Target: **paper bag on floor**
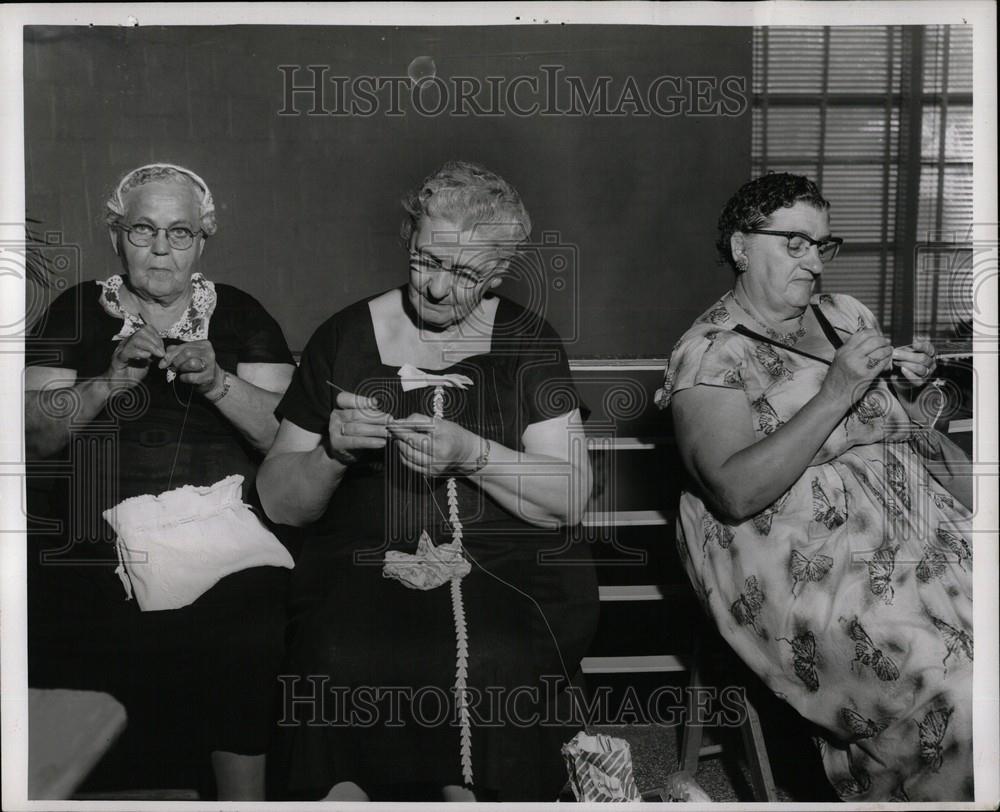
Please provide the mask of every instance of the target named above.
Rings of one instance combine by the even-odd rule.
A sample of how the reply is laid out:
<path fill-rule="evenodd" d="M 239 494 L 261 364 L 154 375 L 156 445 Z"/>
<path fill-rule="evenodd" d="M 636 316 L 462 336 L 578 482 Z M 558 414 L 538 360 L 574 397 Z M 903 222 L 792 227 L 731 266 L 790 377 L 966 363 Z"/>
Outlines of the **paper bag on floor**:
<path fill-rule="evenodd" d="M 571 787 L 578 802 L 594 802 L 637 801 L 641 800 L 633 775 L 631 753 L 629 743 L 623 739 L 600 734 L 590 735 L 582 731 L 561 748 L 566 762 Z"/>

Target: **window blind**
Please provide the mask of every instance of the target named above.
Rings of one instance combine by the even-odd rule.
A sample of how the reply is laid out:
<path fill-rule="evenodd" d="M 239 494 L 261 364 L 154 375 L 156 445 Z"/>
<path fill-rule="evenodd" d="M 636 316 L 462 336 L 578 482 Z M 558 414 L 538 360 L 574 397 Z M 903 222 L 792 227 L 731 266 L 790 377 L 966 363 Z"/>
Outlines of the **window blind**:
<path fill-rule="evenodd" d="M 839 257 L 825 272 L 820 283 L 824 291 L 850 293 L 871 308 L 888 332 L 904 329 L 933 334 L 937 341 L 954 339 L 971 310 L 972 132 L 972 31 L 970 26 L 856 26 L 848 27 L 757 27 L 753 39 L 753 110 L 752 171 L 755 176 L 772 170 L 804 174 L 816 181 L 831 204 L 832 231 L 847 241 Z M 910 129 L 909 116 L 920 129 L 920 155 L 910 157 L 906 142 Z M 905 211 L 906 200 L 916 200 L 915 212 Z M 921 88 L 916 99 L 907 96 L 913 86 Z M 906 188 L 920 189 L 916 197 L 905 194 Z"/>

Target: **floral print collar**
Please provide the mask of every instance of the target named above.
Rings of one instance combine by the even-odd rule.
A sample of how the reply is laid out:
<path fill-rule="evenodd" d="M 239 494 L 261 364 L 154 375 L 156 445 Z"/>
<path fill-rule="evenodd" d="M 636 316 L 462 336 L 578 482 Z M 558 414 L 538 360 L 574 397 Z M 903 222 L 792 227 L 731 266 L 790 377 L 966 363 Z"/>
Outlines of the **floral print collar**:
<path fill-rule="evenodd" d="M 214 284 L 200 273 L 196 273 L 191 276 L 192 299 L 183 316 L 168 329 L 159 331 L 159 335 L 164 338 L 172 338 L 187 342 L 207 339 L 210 319 L 216 307 L 217 297 Z M 125 282 L 121 275 L 114 275 L 105 281 L 98 281 L 101 291 L 99 302 L 102 307 L 109 315 L 123 320 L 123 326 L 112 339 L 116 341 L 126 339 L 147 324 L 142 315 L 125 309 L 120 298 L 120 291 Z"/>

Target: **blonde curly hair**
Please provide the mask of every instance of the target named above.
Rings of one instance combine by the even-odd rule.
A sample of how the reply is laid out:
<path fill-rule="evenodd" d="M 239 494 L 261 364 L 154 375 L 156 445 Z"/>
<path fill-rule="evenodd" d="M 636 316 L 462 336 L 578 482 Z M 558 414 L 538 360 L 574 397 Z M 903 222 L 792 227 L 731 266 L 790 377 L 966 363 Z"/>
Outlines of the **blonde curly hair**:
<path fill-rule="evenodd" d="M 408 246 L 421 218 L 426 216 L 443 218 L 455 223 L 464 231 L 472 229 L 474 238 L 509 246 L 513 250 L 516 245 L 527 240 L 532 229 L 530 217 L 516 189 L 500 176 L 478 164 L 462 161 L 450 161 L 425 179 L 418 188 L 406 195 L 401 202 L 407 214 L 401 225 L 400 234 L 403 243 Z"/>

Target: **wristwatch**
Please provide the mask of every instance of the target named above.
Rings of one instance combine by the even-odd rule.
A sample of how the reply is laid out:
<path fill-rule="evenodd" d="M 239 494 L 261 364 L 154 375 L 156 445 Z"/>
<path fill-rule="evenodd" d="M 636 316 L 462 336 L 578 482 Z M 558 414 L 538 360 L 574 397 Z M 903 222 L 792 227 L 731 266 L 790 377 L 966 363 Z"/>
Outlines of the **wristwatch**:
<path fill-rule="evenodd" d="M 210 396 L 210 393 L 205 393 L 204 397 L 211 403 L 216 403 L 226 397 L 231 387 L 231 376 L 228 371 L 224 371 L 223 382 L 220 393 L 216 396 Z"/>

